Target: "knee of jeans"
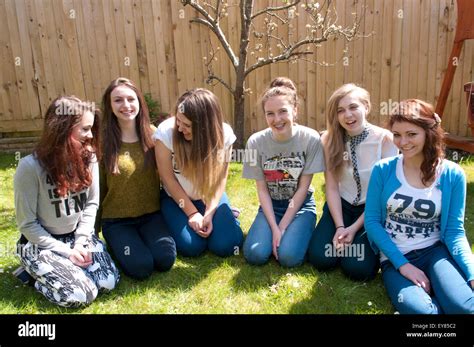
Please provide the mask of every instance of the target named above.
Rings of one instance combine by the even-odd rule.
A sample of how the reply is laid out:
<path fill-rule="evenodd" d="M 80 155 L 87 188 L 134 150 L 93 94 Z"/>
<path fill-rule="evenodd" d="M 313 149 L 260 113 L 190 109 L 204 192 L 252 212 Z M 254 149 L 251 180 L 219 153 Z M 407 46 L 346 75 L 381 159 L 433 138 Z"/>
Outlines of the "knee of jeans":
<path fill-rule="evenodd" d="M 282 248 L 281 245 L 278 251 L 278 260 L 280 264 L 284 267 L 288 267 L 289 268 L 298 266 L 302 264 L 304 260 L 304 254 L 303 257 L 299 256 L 293 251 L 292 251 L 287 248 Z"/>
<path fill-rule="evenodd" d="M 122 266 L 124 271 L 126 275 L 134 279 L 139 280 L 143 280 L 151 276 L 153 269 L 153 260 L 150 256 L 150 259 L 138 259 L 140 260 L 135 259 L 132 264 L 131 262 Z"/>
<path fill-rule="evenodd" d="M 156 269 L 161 272 L 165 272 L 170 270 L 174 264 L 176 259 L 176 251 L 171 251 L 171 250 L 158 256 L 154 258 L 155 266 Z"/>
<path fill-rule="evenodd" d="M 244 257 L 249 264 L 256 265 L 262 265 L 268 262 L 271 254 L 271 250 L 269 251 L 259 243 L 255 243 L 251 244 L 246 242 L 243 249 Z"/>
<path fill-rule="evenodd" d="M 214 254 L 220 257 L 228 257 L 234 255 L 238 255 L 239 253 L 239 244 L 235 245 L 231 243 L 225 244 L 227 245 L 220 244 L 216 245 L 209 243 L 209 250 Z"/>
<path fill-rule="evenodd" d="M 474 314 L 474 296 L 470 296 L 472 297 L 464 303 L 458 302 L 460 303 L 454 303 L 448 306 L 443 306 L 443 311 L 447 314 Z"/>
<path fill-rule="evenodd" d="M 322 271 L 327 270 L 333 268 L 337 265 L 337 261 L 338 261 L 337 257 L 330 256 L 328 255 L 323 251 L 316 250 L 310 246 L 308 250 L 308 261 L 317 269 Z"/>
<path fill-rule="evenodd" d="M 181 244 L 178 250 L 178 252 L 182 255 L 186 257 L 195 257 L 200 255 L 206 250 L 207 244 L 206 242 L 189 242 L 191 243 Z"/>
<path fill-rule="evenodd" d="M 357 259 L 351 258 L 346 258 L 341 261 L 341 266 L 342 270 L 345 274 L 347 276 L 353 280 L 360 281 L 366 281 L 374 279 L 378 271 L 378 267 L 374 264 L 370 262 L 365 262 Z"/>
<path fill-rule="evenodd" d="M 427 294 L 418 295 L 414 292 L 412 288 L 402 289 L 397 296 L 396 302 L 394 304 L 397 310 L 402 314 L 436 314 L 440 313 L 437 305 L 433 301 L 431 297 Z M 424 290 L 420 288 L 419 290 Z"/>

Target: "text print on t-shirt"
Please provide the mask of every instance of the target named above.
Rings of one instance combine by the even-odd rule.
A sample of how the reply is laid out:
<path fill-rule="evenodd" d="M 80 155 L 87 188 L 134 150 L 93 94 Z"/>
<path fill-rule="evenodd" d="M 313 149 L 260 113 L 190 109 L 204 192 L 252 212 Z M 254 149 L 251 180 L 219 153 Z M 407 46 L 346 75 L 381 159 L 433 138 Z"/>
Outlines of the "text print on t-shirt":
<path fill-rule="evenodd" d="M 85 191 L 73 193 L 66 197 L 62 197 L 58 195 L 57 188 L 49 188 L 48 191 L 48 195 L 55 210 L 56 218 L 61 218 L 61 206 L 64 205 L 64 212 L 67 217 L 72 213 L 71 208 L 74 213 L 78 213 L 84 210 L 86 203 L 87 199 L 87 195 Z M 51 177 L 48 174 L 46 178 L 46 183 L 51 186 L 56 187 Z"/>
<path fill-rule="evenodd" d="M 385 223 L 385 228 L 392 238 L 396 238 L 398 233 L 406 234 L 407 239 L 418 237 L 429 238 L 433 232 L 439 230 L 439 213 L 434 202 L 426 199 L 414 199 L 413 197 L 402 194 L 396 193 L 389 201 L 387 213 L 389 218 Z"/>
<path fill-rule="evenodd" d="M 263 165 L 263 170 L 271 198 L 275 200 L 287 200 L 292 198 L 297 189 L 298 184 L 298 180 L 303 170 L 305 162 L 304 155 L 299 155 L 292 152 L 293 156 L 282 156 L 281 154 L 273 157 L 265 161 Z"/>

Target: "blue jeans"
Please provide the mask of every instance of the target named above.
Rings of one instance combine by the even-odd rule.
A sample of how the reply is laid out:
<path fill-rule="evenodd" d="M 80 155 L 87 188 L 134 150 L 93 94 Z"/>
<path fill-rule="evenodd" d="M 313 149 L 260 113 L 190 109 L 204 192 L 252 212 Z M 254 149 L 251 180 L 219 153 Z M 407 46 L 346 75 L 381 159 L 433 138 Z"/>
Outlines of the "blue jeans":
<path fill-rule="evenodd" d="M 364 281 L 373 279 L 377 274 L 379 267 L 379 260 L 373 251 L 369 243 L 365 230 L 363 226 L 357 231 L 351 245 L 346 248 L 346 252 L 338 255 L 334 250 L 332 241 L 336 232 L 336 227 L 332 218 L 327 202 L 326 202 L 323 208 L 323 214 L 316 227 L 308 248 L 308 261 L 320 271 L 326 271 L 340 265 L 343 272 L 349 277 L 354 280 Z M 341 198 L 343 220 L 345 226 L 350 226 L 363 214 L 365 205 L 354 206 Z"/>
<path fill-rule="evenodd" d="M 243 241 L 243 233 L 240 227 L 240 223 L 234 216 L 231 210 L 229 201 L 226 193 L 223 194 L 213 217 L 213 229 L 208 238 L 204 238 L 198 235 L 188 224 L 188 217 L 173 199 L 162 190 L 160 194 L 161 200 L 161 208 L 164 218 L 175 241 L 178 253 L 188 257 L 198 256 L 208 248 L 211 252 L 219 256 L 224 257 L 230 256 L 238 253 Z M 206 207 L 202 200 L 194 200 L 193 203 L 200 213 L 204 215 Z"/>
<path fill-rule="evenodd" d="M 154 268 L 160 271 L 168 271 L 174 264 L 176 257 L 176 248 L 175 243 L 168 230 L 161 213 L 156 212 L 132 218 L 111 218 L 102 220 L 102 231 L 105 239 L 114 257 L 126 275 L 136 279 L 144 279 L 148 277 L 152 274 Z"/>
<path fill-rule="evenodd" d="M 445 245 L 439 242 L 426 248 L 409 252 L 404 256 L 409 260 L 411 264 L 423 271 L 430 281 L 431 289 L 431 296 L 425 292 L 424 288 L 419 287 L 402 275 L 393 266 L 389 260 L 384 261 L 381 265 L 384 284 L 392 303 L 399 312 L 403 314 L 437 314 L 441 313 L 454 314 L 474 314 L 474 292 L 459 268 L 449 253 Z"/>
<path fill-rule="evenodd" d="M 316 219 L 316 215 L 315 202 L 311 192 L 308 194 L 302 206 L 282 236 L 278 250 L 278 260 L 281 265 L 287 267 L 294 267 L 302 264 L 304 261 L 309 242 L 314 230 Z M 244 256 L 249 263 L 255 265 L 262 265 L 266 263 L 272 254 L 272 231 L 261 207 L 260 207 L 256 217 L 249 231 L 243 247 Z M 284 215 L 288 207 L 289 200 L 272 200 L 273 209 L 275 214 L 276 222 L 279 223 Z"/>

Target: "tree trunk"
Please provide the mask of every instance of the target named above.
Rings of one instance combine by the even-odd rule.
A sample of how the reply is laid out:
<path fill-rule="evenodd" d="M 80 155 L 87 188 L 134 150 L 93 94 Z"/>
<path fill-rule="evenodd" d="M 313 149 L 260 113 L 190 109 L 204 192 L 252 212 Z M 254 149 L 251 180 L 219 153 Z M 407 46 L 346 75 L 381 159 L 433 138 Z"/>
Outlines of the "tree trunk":
<path fill-rule="evenodd" d="M 244 148 L 245 115 L 244 109 L 245 101 L 244 97 L 247 57 L 247 50 L 249 42 L 252 9 L 254 5 L 253 0 L 240 0 L 240 6 L 241 34 L 240 38 L 239 57 L 238 65 L 234 66 L 236 74 L 236 81 L 233 95 L 234 101 L 234 129 L 236 133 L 237 139 L 235 144 L 235 148 L 240 149 Z"/>
<path fill-rule="evenodd" d="M 233 148 L 240 149 L 244 149 L 245 121 L 245 116 L 244 112 L 245 108 L 245 101 L 243 93 L 244 88 L 243 85 L 243 78 L 239 86 L 236 81 L 236 87 L 235 91 L 233 95 L 234 101 L 234 128 L 235 134 L 237 138 Z"/>

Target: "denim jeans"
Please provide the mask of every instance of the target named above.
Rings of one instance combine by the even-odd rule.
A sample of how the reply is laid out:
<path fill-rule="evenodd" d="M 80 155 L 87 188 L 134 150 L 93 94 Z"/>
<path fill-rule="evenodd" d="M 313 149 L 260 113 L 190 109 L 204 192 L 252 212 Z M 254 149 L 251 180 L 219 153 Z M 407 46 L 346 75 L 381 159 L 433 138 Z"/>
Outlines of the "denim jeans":
<path fill-rule="evenodd" d="M 431 295 L 427 294 L 423 288 L 416 285 L 405 277 L 396 269 L 393 266 L 389 260 L 385 260 L 381 265 L 384 284 L 392 303 L 398 312 L 405 314 L 437 314 L 441 313 L 454 314 L 474 314 L 474 292 L 459 268 L 443 243 L 439 242 L 426 248 L 409 252 L 405 256 L 411 264 L 423 271 L 430 281 L 431 291 Z"/>
<path fill-rule="evenodd" d="M 198 235 L 188 224 L 188 217 L 173 199 L 163 189 L 160 194 L 161 200 L 161 208 L 164 218 L 175 241 L 178 253 L 184 256 L 192 257 L 200 255 L 207 249 L 218 256 L 225 257 L 233 255 L 238 253 L 243 241 L 243 233 L 240 227 L 240 223 L 233 215 L 228 198 L 226 193 L 224 193 L 218 205 L 212 221 L 213 225 L 213 229 L 208 238 L 204 238 Z M 204 215 L 206 207 L 202 200 L 194 200 L 193 203 L 201 214 Z"/>
<path fill-rule="evenodd" d="M 102 231 L 105 239 L 114 257 L 126 275 L 136 279 L 144 279 L 150 276 L 155 268 L 159 271 L 168 271 L 174 264 L 176 257 L 176 248 L 174 240 L 171 236 L 160 212 L 156 212 L 132 218 L 111 218 L 102 220 Z"/>
<path fill-rule="evenodd" d="M 303 264 L 310 239 L 314 230 L 316 219 L 316 215 L 315 202 L 312 193 L 309 192 L 302 206 L 282 236 L 278 250 L 278 260 L 281 265 L 287 267 L 293 267 Z M 256 217 L 249 231 L 243 247 L 244 256 L 249 263 L 255 265 L 262 265 L 266 263 L 272 254 L 272 245 L 273 235 L 269 224 L 260 206 Z M 289 200 L 272 200 L 273 209 L 275 214 L 276 222 L 279 223 L 284 215 L 288 207 Z"/>
<path fill-rule="evenodd" d="M 379 267 L 379 260 L 373 251 L 369 243 L 365 230 L 363 226 L 355 234 L 352 244 L 346 248 L 346 251 L 339 254 L 333 250 L 332 241 L 336 231 L 334 222 L 326 202 L 323 208 L 323 214 L 317 225 L 313 236 L 310 242 L 308 250 L 308 259 L 311 264 L 321 271 L 329 270 L 339 265 L 344 273 L 351 279 L 363 281 L 373 279 L 377 274 Z M 341 198 L 343 220 L 345 226 L 350 226 L 363 214 L 365 205 L 354 206 Z"/>

